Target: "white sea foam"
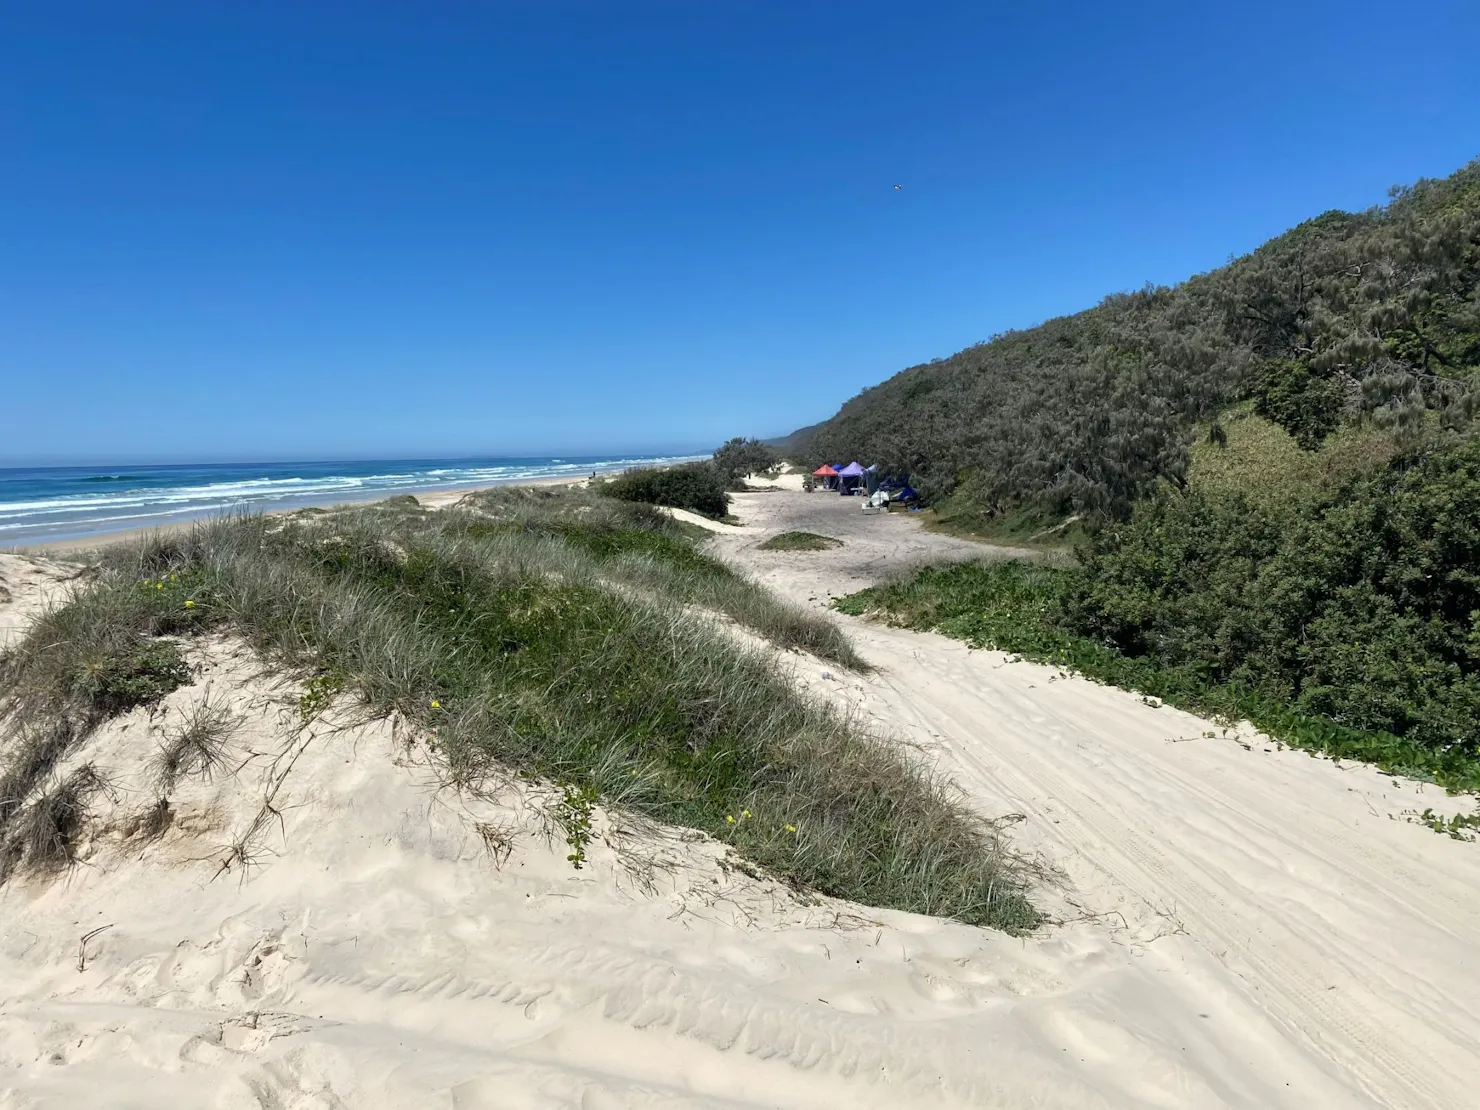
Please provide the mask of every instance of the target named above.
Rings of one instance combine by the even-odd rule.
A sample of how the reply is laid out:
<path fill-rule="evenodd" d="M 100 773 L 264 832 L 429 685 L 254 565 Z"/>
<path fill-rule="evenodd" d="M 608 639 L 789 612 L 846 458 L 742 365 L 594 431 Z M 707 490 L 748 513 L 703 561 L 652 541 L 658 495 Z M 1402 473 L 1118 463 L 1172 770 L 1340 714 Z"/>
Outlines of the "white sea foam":
<path fill-rule="evenodd" d="M 34 539 L 49 535 L 61 537 L 78 536 L 230 510 L 252 510 L 371 498 L 375 494 L 479 485 L 618 470 L 631 466 L 675 463 L 689 457 L 625 457 L 575 462 L 557 459 L 461 467 L 440 465 L 423 470 L 394 468 L 373 475 L 325 474 L 248 477 L 151 487 L 120 482 L 53 495 L 6 500 L 0 494 L 0 543 L 7 539 Z M 149 479 L 121 469 L 116 477 L 144 482 Z"/>

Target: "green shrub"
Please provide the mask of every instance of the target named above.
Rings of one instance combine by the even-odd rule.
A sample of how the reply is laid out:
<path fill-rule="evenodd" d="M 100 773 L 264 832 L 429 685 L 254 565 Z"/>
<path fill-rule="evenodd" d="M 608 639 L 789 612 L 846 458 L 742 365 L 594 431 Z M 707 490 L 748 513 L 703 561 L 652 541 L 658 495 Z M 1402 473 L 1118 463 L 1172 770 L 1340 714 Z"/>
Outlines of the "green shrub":
<path fill-rule="evenodd" d="M 153 704 L 175 689 L 191 682 L 191 670 L 180 653 L 179 645 L 171 640 L 139 641 L 127 649 L 82 660 L 76 679 L 76 691 L 85 702 L 104 716 L 113 716 L 138 706 Z"/>
<path fill-rule="evenodd" d="M 1339 379 L 1317 374 L 1304 364 L 1293 360 L 1270 360 L 1261 368 L 1254 390 L 1256 412 L 1280 425 L 1306 450 L 1315 450 L 1340 424 L 1346 400 L 1346 390 Z"/>
<path fill-rule="evenodd" d="M 1216 425 L 1222 436 L 1209 435 L 1193 449 L 1187 482 L 1190 489 L 1212 495 L 1241 493 L 1262 511 L 1280 513 L 1296 510 L 1310 502 L 1331 500 L 1352 479 L 1379 472 L 1400 453 L 1397 434 L 1372 422 L 1358 426 L 1346 425 L 1327 437 L 1316 450 L 1305 450 L 1283 427 L 1255 413 L 1252 405 L 1239 405 L 1221 414 Z"/>
<path fill-rule="evenodd" d="M 24 641 L 0 657 L 0 713 L 24 714 L 33 711 L 44 717 L 65 713 L 86 721 L 97 721 L 155 701 L 191 679 L 177 643 L 160 637 L 181 636 L 205 629 L 214 621 L 215 607 L 198 573 L 158 573 L 140 569 L 123 590 L 81 591 L 68 602 L 41 615 Z"/>
<path fill-rule="evenodd" d="M 601 484 L 597 489 L 607 496 L 623 500 L 684 509 L 718 520 L 727 515 L 730 503 L 726 478 L 709 463 L 692 463 L 674 467 L 632 469 Z"/>
<path fill-rule="evenodd" d="M 1076 567 L 1059 569 L 1004 563 L 921 570 L 910 579 L 853 595 L 838 604 L 846 612 L 876 611 L 911 627 L 936 628 L 969 641 L 1076 668 L 1088 675 L 1209 714 L 1247 717 L 1284 740 L 1464 787 L 1480 786 L 1480 499 L 1480 439 L 1402 460 L 1376 475 L 1354 480 L 1333 494 L 1277 509 L 1236 492 L 1163 491 L 1137 507 L 1129 523 L 1099 532 Z"/>
<path fill-rule="evenodd" d="M 1353 728 L 1391 732 L 1438 752 L 1451 747 L 1480 752 L 1480 548 L 1480 439 L 1401 461 L 1374 476 L 1353 481 L 1332 497 L 1287 514 L 1265 510 L 1241 496 L 1163 493 L 1138 507 L 1131 523 L 1098 536 L 1066 601 L 1069 625 L 1125 654 L 1203 670 L 1211 682 L 1230 683 Z"/>

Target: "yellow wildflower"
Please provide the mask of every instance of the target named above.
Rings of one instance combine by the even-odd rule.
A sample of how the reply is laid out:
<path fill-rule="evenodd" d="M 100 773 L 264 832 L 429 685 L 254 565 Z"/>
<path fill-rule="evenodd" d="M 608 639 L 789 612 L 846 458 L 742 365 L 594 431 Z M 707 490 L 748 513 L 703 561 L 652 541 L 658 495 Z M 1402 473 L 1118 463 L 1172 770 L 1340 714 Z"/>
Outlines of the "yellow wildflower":
<path fill-rule="evenodd" d="M 745 808 L 742 812 L 742 817 L 747 819 L 752 816 L 751 811 Z"/>
<path fill-rule="evenodd" d="M 434 699 L 430 703 L 430 708 L 437 709 L 441 708 L 440 700 Z"/>
<path fill-rule="evenodd" d="M 790 833 L 796 833 L 797 831 L 796 827 L 788 823 L 785 827 L 786 831 Z"/>
<path fill-rule="evenodd" d="M 195 605 L 195 601 L 187 599 L 184 604 L 186 608 L 193 608 Z"/>
<path fill-rule="evenodd" d="M 734 824 L 735 820 L 734 816 L 730 815 L 726 815 L 726 822 L 729 824 Z"/>

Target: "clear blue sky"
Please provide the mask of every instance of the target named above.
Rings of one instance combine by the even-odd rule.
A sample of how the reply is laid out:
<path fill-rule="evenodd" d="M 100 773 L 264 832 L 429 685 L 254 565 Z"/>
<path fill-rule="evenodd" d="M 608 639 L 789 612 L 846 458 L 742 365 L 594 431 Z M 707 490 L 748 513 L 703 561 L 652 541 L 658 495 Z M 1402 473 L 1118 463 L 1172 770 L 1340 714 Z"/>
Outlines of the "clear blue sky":
<path fill-rule="evenodd" d="M 1348 2 L 1133 3 L 619 2 L 83 4 L 0 2 L 0 463 L 434 456 L 704 447 L 732 434 L 779 434 L 824 417 L 865 385 L 1003 330 L 1090 306 L 1105 294 L 1208 269 L 1321 210 L 1377 204 L 1391 184 L 1447 174 L 1480 153 L 1480 3 L 1438 0 L 1414 9 Z"/>

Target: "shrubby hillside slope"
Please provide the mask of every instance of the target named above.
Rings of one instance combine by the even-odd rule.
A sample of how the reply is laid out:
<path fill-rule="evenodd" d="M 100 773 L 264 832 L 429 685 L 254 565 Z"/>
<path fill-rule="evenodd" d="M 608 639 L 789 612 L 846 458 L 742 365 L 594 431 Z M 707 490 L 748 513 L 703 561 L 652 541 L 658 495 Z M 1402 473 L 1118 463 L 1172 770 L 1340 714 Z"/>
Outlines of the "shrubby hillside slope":
<path fill-rule="evenodd" d="M 852 598 L 846 607 L 1074 667 L 1090 675 L 1214 715 L 1249 718 L 1282 738 L 1471 790 L 1480 786 L 1480 438 L 1473 434 L 1480 380 L 1480 161 L 1445 179 L 1395 191 L 1388 206 L 1359 214 L 1333 212 L 1307 222 L 1229 265 L 1169 289 L 1148 289 L 904 372 L 852 401 L 805 439 L 814 457 L 866 457 L 908 470 L 943 510 L 941 524 L 962 520 L 984 534 L 1073 512 L 1085 528 L 1074 564 L 1053 568 L 982 564 L 932 572 Z"/>
<path fill-rule="evenodd" d="M 1183 486 L 1194 430 L 1236 401 L 1248 400 L 1310 450 L 1343 424 L 1373 422 L 1409 440 L 1468 426 L 1475 412 L 1480 361 L 1480 165 L 1479 159 L 1449 177 L 1394 190 L 1388 205 L 1360 213 L 1332 211 L 1306 222 L 1227 265 L 1174 286 L 1111 296 L 1093 309 L 999 336 L 948 358 L 907 369 L 847 402 L 836 415 L 783 441 L 801 462 L 864 458 L 910 472 L 927 495 L 938 497 L 959 490 L 992 512 L 1029 502 L 1051 510 L 1123 519 L 1134 501 L 1162 480 Z"/>

